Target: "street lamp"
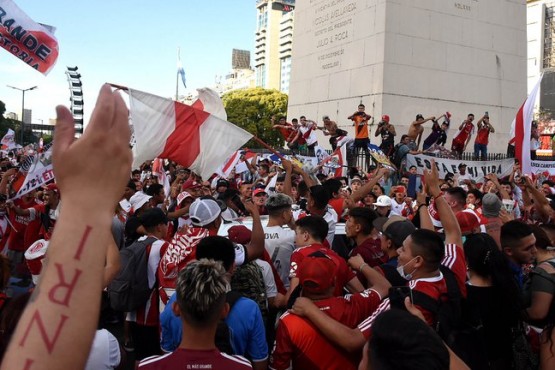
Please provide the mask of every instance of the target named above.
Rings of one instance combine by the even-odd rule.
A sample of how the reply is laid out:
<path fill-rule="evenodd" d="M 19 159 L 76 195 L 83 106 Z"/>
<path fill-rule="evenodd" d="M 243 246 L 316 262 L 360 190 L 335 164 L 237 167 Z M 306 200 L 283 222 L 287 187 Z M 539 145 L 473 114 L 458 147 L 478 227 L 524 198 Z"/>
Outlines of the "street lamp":
<path fill-rule="evenodd" d="M 23 147 L 23 141 L 24 121 L 24 115 L 25 97 L 25 92 L 28 91 L 33 90 L 37 88 L 37 86 L 34 86 L 30 88 L 24 89 L 8 85 L 6 86 L 17 90 L 18 90 L 22 92 L 22 106 L 21 125 L 21 144 Z"/>

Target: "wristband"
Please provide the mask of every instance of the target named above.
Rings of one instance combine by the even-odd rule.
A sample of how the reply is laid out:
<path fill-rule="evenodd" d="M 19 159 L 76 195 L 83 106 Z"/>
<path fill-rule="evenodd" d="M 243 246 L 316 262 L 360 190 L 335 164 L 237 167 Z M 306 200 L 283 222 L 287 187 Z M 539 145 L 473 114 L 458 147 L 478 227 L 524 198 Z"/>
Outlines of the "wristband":
<path fill-rule="evenodd" d="M 368 265 L 367 263 L 363 263 L 359 268 L 359 272 L 362 273 L 363 268 L 366 266 L 368 266 Z"/>
<path fill-rule="evenodd" d="M 438 194 L 438 195 L 433 197 L 434 201 L 435 201 L 439 198 L 443 196 L 443 193 L 442 193 Z"/>
<path fill-rule="evenodd" d="M 417 210 L 418 213 L 422 207 L 427 207 L 427 204 L 423 203 L 423 204 L 418 205 Z"/>

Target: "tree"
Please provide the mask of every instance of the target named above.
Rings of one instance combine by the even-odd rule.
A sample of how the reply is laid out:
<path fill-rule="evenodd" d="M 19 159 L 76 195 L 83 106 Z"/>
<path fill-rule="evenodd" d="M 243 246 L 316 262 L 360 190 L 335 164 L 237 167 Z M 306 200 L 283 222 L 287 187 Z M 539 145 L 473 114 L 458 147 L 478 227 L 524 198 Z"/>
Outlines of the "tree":
<path fill-rule="evenodd" d="M 260 88 L 249 88 L 251 89 L 235 90 L 223 95 L 222 100 L 228 116 L 228 121 L 233 123 L 261 139 L 269 145 L 277 148 L 283 146 L 284 140 L 279 131 L 272 128 L 271 117 L 275 115 L 277 117 L 286 115 L 288 100 L 288 96 L 276 90 L 271 90 Z M 259 148 L 262 146 L 258 142 L 251 140 L 245 145 L 250 148 Z"/>

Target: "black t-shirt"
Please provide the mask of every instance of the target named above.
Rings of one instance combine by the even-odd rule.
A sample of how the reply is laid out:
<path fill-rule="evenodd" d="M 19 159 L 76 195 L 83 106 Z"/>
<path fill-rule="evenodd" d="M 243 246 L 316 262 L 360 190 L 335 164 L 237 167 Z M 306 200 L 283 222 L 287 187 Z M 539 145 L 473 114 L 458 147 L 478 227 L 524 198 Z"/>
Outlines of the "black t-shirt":
<path fill-rule="evenodd" d="M 141 234 L 137 233 L 137 229 L 141 226 L 141 223 L 139 217 L 135 215 L 133 215 L 128 218 L 126 223 L 125 226 L 125 246 L 129 246 L 130 245 L 140 237 L 142 236 Z"/>

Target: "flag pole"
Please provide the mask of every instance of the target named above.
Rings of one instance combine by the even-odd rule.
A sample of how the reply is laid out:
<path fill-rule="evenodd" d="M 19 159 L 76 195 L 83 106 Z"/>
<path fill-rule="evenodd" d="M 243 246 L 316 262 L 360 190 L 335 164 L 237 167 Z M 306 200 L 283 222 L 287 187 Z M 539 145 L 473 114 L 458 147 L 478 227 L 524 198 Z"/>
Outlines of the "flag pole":
<path fill-rule="evenodd" d="M 177 71 L 176 74 L 176 90 L 175 101 L 178 101 L 178 96 L 179 82 L 178 84 L 179 78 L 179 71 Z M 180 60 L 180 49 L 178 46 L 177 50 L 178 60 Z"/>
<path fill-rule="evenodd" d="M 278 152 L 273 148 L 269 145 L 259 138 L 257 136 L 253 135 L 252 139 L 254 140 L 263 146 L 267 149 L 271 151 L 272 153 L 276 155 L 281 159 L 286 159 L 283 155 Z"/>

